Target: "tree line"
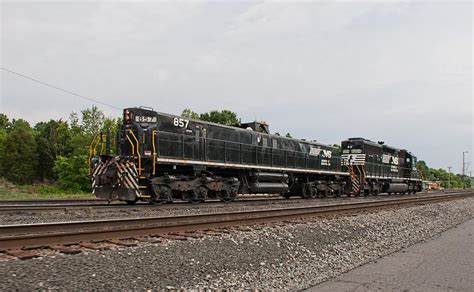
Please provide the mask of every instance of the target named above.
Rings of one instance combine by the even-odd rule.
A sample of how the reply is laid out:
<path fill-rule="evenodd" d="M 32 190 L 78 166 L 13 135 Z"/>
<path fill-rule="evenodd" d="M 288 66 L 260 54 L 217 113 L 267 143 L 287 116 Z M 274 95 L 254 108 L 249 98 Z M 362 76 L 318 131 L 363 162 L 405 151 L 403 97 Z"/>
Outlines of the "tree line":
<path fill-rule="evenodd" d="M 99 132 L 109 131 L 112 144 L 110 150 L 114 153 L 117 132 L 122 122 L 121 118 L 113 118 L 107 117 L 95 105 L 78 113 L 72 112 L 68 121 L 60 119 L 38 122 L 33 126 L 23 119 L 11 119 L 5 114 L 0 112 L 0 177 L 19 185 L 26 185 L 36 183 L 41 183 L 55 186 L 62 190 L 73 192 L 90 192 L 89 169 L 86 163 L 89 156 L 89 145 Z M 181 115 L 185 117 L 227 125 L 234 125 L 240 123 L 238 115 L 234 112 L 227 110 L 198 113 L 186 108 Z M 426 180 L 440 180 L 443 187 L 448 188 L 449 175 L 445 170 L 429 168 L 424 161 L 418 161 L 418 167 Z M 455 188 L 462 187 L 463 180 L 468 187 L 471 180 L 458 174 L 450 174 L 450 187 Z M 285 136 L 292 138 L 288 132 Z"/>
<path fill-rule="evenodd" d="M 121 118 L 107 118 L 102 111 L 95 106 L 88 109 L 82 110 L 80 114 L 72 112 L 68 121 L 52 119 L 46 122 L 39 122 L 32 126 L 25 119 L 14 119 L 10 120 L 6 114 L 0 113 L 0 177 L 19 185 L 42 183 L 54 184 L 61 189 L 73 192 L 90 192 L 89 169 L 86 163 L 89 155 L 89 145 L 96 134 L 102 130 L 109 129 L 113 138 L 121 122 Z"/>
<path fill-rule="evenodd" d="M 188 108 L 187 108 L 182 111 L 182 117 L 210 122 L 226 125 L 236 125 L 241 123 L 241 120 L 236 113 L 229 110 L 224 110 L 220 111 L 214 110 L 209 112 L 201 113 L 199 114 Z M 292 138 L 292 136 L 290 133 L 286 133 L 285 137 Z M 274 134 L 280 136 L 279 132 Z"/>
<path fill-rule="evenodd" d="M 425 161 L 421 160 L 417 162 L 417 168 L 421 174 L 424 180 L 433 181 L 439 181 L 442 187 L 447 189 L 448 188 L 462 188 L 463 186 L 467 188 L 471 188 L 471 178 L 466 175 L 450 173 L 445 170 L 440 168 L 436 169 L 428 167 Z"/>

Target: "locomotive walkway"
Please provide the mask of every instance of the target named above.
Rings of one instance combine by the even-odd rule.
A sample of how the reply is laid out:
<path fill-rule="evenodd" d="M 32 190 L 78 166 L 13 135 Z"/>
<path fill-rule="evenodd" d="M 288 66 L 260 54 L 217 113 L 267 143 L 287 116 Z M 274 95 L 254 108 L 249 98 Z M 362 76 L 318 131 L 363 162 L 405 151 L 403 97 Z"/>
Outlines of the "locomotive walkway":
<path fill-rule="evenodd" d="M 335 279 L 324 282 L 306 291 L 440 291 L 472 291 L 474 287 L 474 277 L 473 273 L 474 265 L 474 218 L 456 227 L 444 232 L 438 237 L 428 242 L 420 243 L 395 253 L 375 262 L 367 264 L 346 273 Z"/>

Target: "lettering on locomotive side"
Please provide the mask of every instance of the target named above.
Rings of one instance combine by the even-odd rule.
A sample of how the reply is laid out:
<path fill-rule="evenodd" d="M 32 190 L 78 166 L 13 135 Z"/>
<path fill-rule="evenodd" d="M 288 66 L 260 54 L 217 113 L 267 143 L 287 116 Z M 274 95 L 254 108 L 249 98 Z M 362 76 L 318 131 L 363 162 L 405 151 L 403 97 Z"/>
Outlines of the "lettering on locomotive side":
<path fill-rule="evenodd" d="M 143 116 L 135 116 L 135 121 L 139 123 L 156 123 L 157 121 L 157 117 Z"/>
<path fill-rule="evenodd" d="M 320 156 L 327 158 L 331 158 L 332 156 L 332 151 L 324 149 L 314 147 L 310 147 L 309 155 L 316 156 L 322 155 Z"/>
<path fill-rule="evenodd" d="M 309 155 L 316 156 L 318 156 L 320 153 L 321 149 L 319 148 L 314 147 L 310 147 Z"/>
<path fill-rule="evenodd" d="M 365 165 L 366 155 L 367 154 L 345 154 L 341 155 L 341 165 Z"/>
<path fill-rule="evenodd" d="M 382 162 L 386 164 L 390 164 L 397 165 L 399 164 L 399 160 L 398 157 L 386 154 L 383 154 L 382 158 Z"/>
<path fill-rule="evenodd" d="M 187 128 L 189 123 L 189 120 L 177 117 L 176 116 L 173 120 L 173 125 L 176 127 Z"/>

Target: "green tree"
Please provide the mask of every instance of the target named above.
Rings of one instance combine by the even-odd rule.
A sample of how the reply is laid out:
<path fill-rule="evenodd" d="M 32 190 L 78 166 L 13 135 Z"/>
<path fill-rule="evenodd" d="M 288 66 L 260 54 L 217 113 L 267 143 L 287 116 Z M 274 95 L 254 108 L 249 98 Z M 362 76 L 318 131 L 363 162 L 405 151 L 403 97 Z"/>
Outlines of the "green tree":
<path fill-rule="evenodd" d="M 417 165 L 416 164 L 417 169 L 421 174 L 423 179 L 428 180 L 430 180 L 431 175 L 432 177 L 430 170 L 427 165 L 425 161 L 421 160 L 418 160 Z"/>
<path fill-rule="evenodd" d="M 195 119 L 199 119 L 199 114 L 195 112 L 188 108 L 187 108 L 183 110 L 181 116 L 186 118 Z"/>
<path fill-rule="evenodd" d="M 0 113 L 0 160 L 1 158 L 1 156 L 5 151 L 4 145 L 6 137 L 7 137 L 7 129 L 10 125 L 9 119 L 8 118 L 6 114 Z M 4 177 L 3 168 L 0 164 L 0 177 Z"/>
<path fill-rule="evenodd" d="M 2 113 L 0 113 L 0 130 L 6 130 L 10 125 L 10 123 L 8 118 L 6 114 Z"/>
<path fill-rule="evenodd" d="M 36 142 L 33 133 L 33 131 L 26 121 L 20 119 L 18 120 L 13 120 L 11 127 L 6 136 L 2 144 L 2 150 L 0 154 L 0 161 L 3 176 L 10 181 L 19 184 L 25 184 L 32 183 L 35 178 L 37 164 L 36 147 Z"/>
<path fill-rule="evenodd" d="M 195 112 L 188 108 L 187 108 L 182 111 L 181 116 L 187 118 L 196 119 L 204 121 L 216 123 L 226 125 L 232 125 L 239 124 L 239 120 L 236 113 L 229 110 L 225 110 L 219 111 L 215 110 L 199 114 Z"/>
<path fill-rule="evenodd" d="M 68 123 L 61 120 L 56 121 L 51 119 L 49 122 L 40 122 L 35 125 L 36 139 L 38 155 L 38 176 L 41 181 L 47 179 L 52 180 L 56 178 L 53 168 L 55 159 L 57 155 L 69 155 L 73 150 L 70 142 L 71 138 L 71 132 Z"/>
<path fill-rule="evenodd" d="M 205 121 L 217 123 L 225 125 L 229 125 L 238 124 L 239 120 L 236 113 L 228 110 L 217 111 L 215 110 L 207 113 L 204 113 L 200 114 L 199 119 Z"/>
<path fill-rule="evenodd" d="M 82 115 L 82 120 L 81 127 L 84 133 L 92 135 L 92 134 L 96 134 L 102 129 L 105 117 L 103 111 L 101 111 L 97 106 L 93 106 L 89 109 L 88 109 L 81 111 Z"/>
<path fill-rule="evenodd" d="M 69 117 L 69 121 L 70 123 L 71 129 L 80 129 L 80 122 L 78 114 L 75 112 L 71 112 Z"/>
<path fill-rule="evenodd" d="M 91 191 L 91 187 L 90 182 L 88 176 L 89 170 L 85 162 L 87 158 L 86 155 L 75 155 L 71 157 L 67 157 L 59 156 L 55 162 L 54 169 L 58 176 L 58 182 L 61 187 L 68 190 L 75 191 Z"/>

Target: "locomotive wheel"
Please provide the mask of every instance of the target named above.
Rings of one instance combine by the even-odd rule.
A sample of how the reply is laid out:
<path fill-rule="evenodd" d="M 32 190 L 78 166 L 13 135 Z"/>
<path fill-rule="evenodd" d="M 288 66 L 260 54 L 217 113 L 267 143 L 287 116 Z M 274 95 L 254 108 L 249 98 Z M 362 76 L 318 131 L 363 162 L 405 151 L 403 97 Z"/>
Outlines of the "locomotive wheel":
<path fill-rule="evenodd" d="M 198 189 L 199 198 L 201 202 L 205 202 L 205 201 L 207 198 L 208 193 L 208 189 L 206 187 L 202 186 L 201 185 Z"/>
<path fill-rule="evenodd" d="M 315 188 L 309 187 L 308 186 L 307 193 L 307 198 L 311 198 L 312 199 L 317 198 L 317 190 L 313 189 Z"/>
<path fill-rule="evenodd" d="M 194 204 L 201 202 L 201 200 L 199 197 L 198 193 L 196 191 L 190 190 L 192 191 L 186 191 L 182 192 L 182 200 Z"/>
<path fill-rule="evenodd" d="M 219 194 L 222 202 L 230 202 L 234 201 L 236 196 L 229 190 L 222 190 Z"/>
<path fill-rule="evenodd" d="M 307 187 L 303 187 L 302 190 L 302 192 L 301 197 L 305 199 L 308 198 L 308 189 Z"/>
<path fill-rule="evenodd" d="M 325 197 L 325 191 L 323 190 L 317 190 L 316 192 L 316 196 L 317 198 L 321 198 Z"/>
<path fill-rule="evenodd" d="M 163 185 L 157 185 L 159 186 L 154 186 L 152 189 L 154 193 L 154 196 L 153 196 L 151 201 L 155 204 L 161 204 L 165 202 L 168 203 L 172 203 L 173 199 L 171 194 L 172 192 L 170 187 Z"/>

